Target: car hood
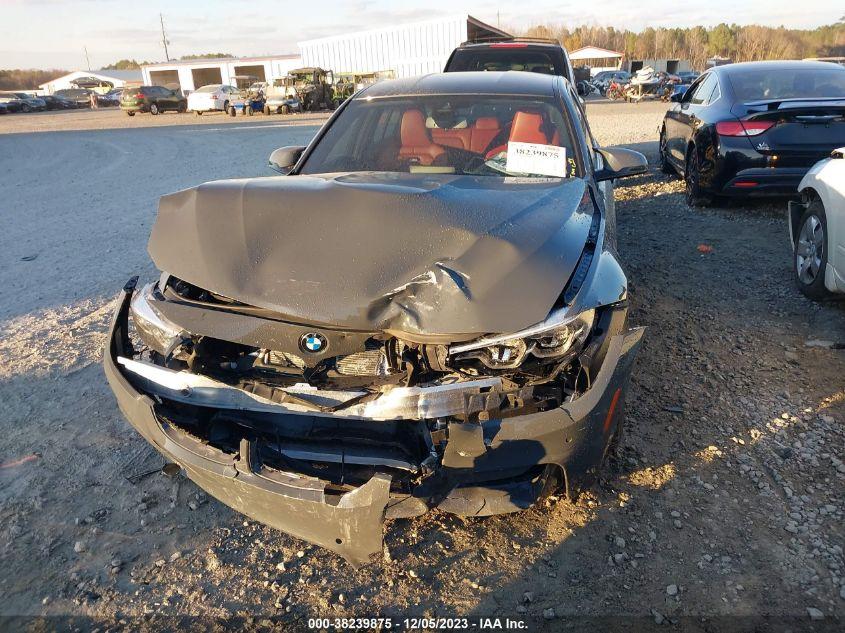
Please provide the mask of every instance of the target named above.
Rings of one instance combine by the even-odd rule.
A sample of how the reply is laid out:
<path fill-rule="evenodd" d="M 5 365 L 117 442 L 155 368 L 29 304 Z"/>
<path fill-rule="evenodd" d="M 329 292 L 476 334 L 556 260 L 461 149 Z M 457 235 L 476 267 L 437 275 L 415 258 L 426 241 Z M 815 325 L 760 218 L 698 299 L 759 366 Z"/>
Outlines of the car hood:
<path fill-rule="evenodd" d="M 149 243 L 149 253 L 158 268 L 198 286 L 246 304 L 268 309 L 291 321 L 361 331 L 387 331 L 415 336 L 462 340 L 479 334 L 513 332 L 545 319 L 577 264 L 588 234 L 594 207 L 583 179 L 522 179 L 493 177 L 358 173 L 315 176 L 286 176 L 210 182 L 162 198 Z"/>

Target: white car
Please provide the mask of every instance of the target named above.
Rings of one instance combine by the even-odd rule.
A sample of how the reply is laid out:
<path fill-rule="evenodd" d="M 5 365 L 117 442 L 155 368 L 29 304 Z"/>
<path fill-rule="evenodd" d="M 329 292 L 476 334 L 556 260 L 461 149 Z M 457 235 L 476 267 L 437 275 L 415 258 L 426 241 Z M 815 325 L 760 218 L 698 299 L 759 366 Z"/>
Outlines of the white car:
<path fill-rule="evenodd" d="M 845 147 L 833 151 L 829 157 L 816 163 L 800 182 L 798 189 L 802 196 L 801 201 L 789 202 L 788 220 L 793 248 L 793 262 L 797 283 L 803 293 L 812 299 L 820 299 L 830 292 L 845 292 Z"/>
<path fill-rule="evenodd" d="M 227 111 L 232 95 L 239 95 L 239 90 L 234 86 L 219 84 L 205 85 L 189 94 L 188 99 L 188 109 L 193 111 L 198 115 L 210 111 Z"/>

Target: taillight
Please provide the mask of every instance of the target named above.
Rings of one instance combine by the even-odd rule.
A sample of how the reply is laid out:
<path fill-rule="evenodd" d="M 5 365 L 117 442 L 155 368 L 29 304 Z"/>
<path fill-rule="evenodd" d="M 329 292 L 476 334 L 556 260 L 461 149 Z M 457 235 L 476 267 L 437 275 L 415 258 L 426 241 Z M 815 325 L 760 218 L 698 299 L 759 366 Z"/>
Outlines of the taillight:
<path fill-rule="evenodd" d="M 135 100 L 136 99 L 142 99 L 146 96 L 142 93 L 138 93 L 134 95 Z"/>
<path fill-rule="evenodd" d="M 748 120 L 744 121 L 737 120 L 733 121 L 724 121 L 716 123 L 716 132 L 721 136 L 755 136 L 761 134 L 774 126 L 776 122 L 762 120 L 758 121 L 754 120 Z"/>

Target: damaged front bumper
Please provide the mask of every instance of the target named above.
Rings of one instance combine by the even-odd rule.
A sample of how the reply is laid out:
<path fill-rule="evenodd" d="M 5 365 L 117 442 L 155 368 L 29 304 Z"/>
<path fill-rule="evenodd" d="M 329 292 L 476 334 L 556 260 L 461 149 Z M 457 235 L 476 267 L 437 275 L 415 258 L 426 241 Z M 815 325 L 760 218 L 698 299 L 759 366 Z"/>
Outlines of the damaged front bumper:
<path fill-rule="evenodd" d="M 423 387 L 393 396 L 391 412 L 406 411 L 409 419 L 385 422 L 363 419 L 374 411 L 354 409 L 340 414 L 298 409 L 296 404 L 264 402 L 220 384 L 185 384 L 188 375 L 134 360 L 128 329 L 129 304 L 136 285 L 132 279 L 119 296 L 104 356 L 105 373 L 123 413 L 140 434 L 168 459 L 180 465 L 195 483 L 223 502 L 247 516 L 338 553 L 355 566 L 362 564 L 382 549 L 382 523 L 387 518 L 415 516 L 435 507 L 462 515 L 485 515 L 517 511 L 531 506 L 545 487 L 548 473 L 557 471 L 570 496 L 589 482 L 595 474 L 620 419 L 630 370 L 644 330 L 636 329 L 612 334 L 604 361 L 590 388 L 575 400 L 551 410 L 508 417 L 485 416 L 471 423 L 454 416 L 458 401 L 466 403 L 495 392 L 495 385 L 462 385 L 469 390 L 458 399 L 456 389 L 430 391 Z M 326 449 L 322 459 L 349 464 L 366 462 L 374 466 L 370 475 L 355 488 L 340 489 L 322 478 L 269 464 L 262 458 L 265 440 L 251 431 L 244 432 L 234 450 L 224 450 L 182 428 L 171 413 L 173 408 L 199 413 L 229 407 L 232 411 L 261 416 L 261 424 L 290 420 L 296 423 L 394 425 L 426 429 L 423 419 L 428 416 L 447 419 L 441 441 L 442 450 L 421 462 L 388 456 L 358 455 L 350 448 Z M 392 486 L 392 473 L 415 469 L 422 481 L 411 490 L 397 491 Z M 279 441 L 272 448 L 283 456 L 293 458 L 305 451 L 312 460 L 317 453 L 292 441 Z"/>

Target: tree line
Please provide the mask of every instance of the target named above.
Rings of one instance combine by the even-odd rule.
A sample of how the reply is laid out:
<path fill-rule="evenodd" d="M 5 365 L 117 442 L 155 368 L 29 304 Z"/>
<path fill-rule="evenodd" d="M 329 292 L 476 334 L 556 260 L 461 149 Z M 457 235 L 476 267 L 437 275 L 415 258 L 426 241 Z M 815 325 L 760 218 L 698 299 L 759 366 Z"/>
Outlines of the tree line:
<path fill-rule="evenodd" d="M 757 61 L 769 59 L 802 59 L 808 57 L 845 56 L 845 15 L 836 23 L 808 30 L 752 25 L 743 26 L 723 23 L 711 28 L 699 26 L 687 28 L 647 28 L 639 32 L 600 26 L 581 26 L 573 28 L 543 24 L 528 28 L 522 35 L 555 39 L 571 51 L 586 46 L 595 46 L 621 52 L 629 59 L 688 59 L 694 68 L 702 70 L 708 58 L 715 56 L 726 57 L 734 61 Z"/>

